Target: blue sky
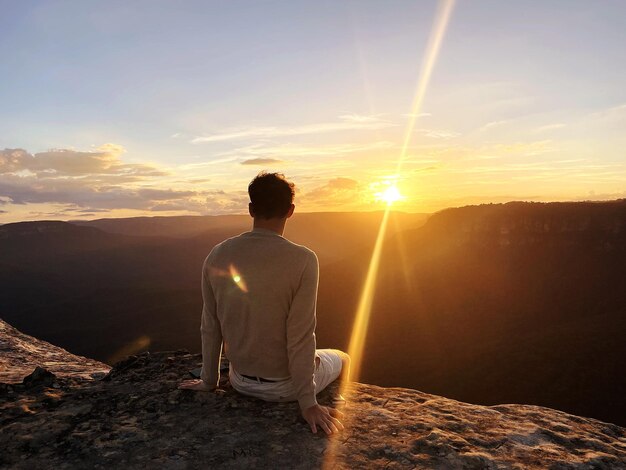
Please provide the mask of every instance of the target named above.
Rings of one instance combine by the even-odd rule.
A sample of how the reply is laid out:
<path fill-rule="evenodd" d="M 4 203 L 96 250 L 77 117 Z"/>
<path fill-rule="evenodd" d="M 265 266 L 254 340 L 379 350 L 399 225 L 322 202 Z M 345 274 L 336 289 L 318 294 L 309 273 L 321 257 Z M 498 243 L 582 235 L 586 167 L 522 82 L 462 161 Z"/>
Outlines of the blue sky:
<path fill-rule="evenodd" d="M 385 185 L 396 184 L 405 197 L 397 208 L 427 213 L 447 206 L 511 200 L 570 200 L 626 197 L 626 132 L 626 3 L 619 1 L 460 1 L 456 2 L 413 135 L 407 166 L 401 175 L 393 173 L 438 3 L 434 1 L 348 1 L 344 2 L 252 1 L 0 2 L 5 21 L 0 32 L 0 149 L 9 149 L 0 154 L 0 221 L 150 214 L 200 214 L 245 212 L 245 185 L 259 170 L 283 171 L 299 185 L 298 204 L 305 210 L 368 210 L 377 206 L 375 195 Z"/>

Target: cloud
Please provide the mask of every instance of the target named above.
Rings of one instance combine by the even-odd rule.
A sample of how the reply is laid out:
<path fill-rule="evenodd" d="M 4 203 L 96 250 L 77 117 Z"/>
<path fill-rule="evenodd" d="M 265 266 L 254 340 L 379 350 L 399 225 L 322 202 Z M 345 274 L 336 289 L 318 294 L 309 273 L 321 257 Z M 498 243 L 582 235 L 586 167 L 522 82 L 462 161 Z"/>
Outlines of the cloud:
<path fill-rule="evenodd" d="M 497 121 L 492 121 L 487 123 L 482 126 L 476 131 L 481 132 L 482 132 L 498 127 L 502 126 L 509 123 L 511 121 L 507 120 L 501 120 Z"/>
<path fill-rule="evenodd" d="M 220 160 L 220 163 L 232 161 L 238 156 L 244 155 L 259 158 L 266 158 L 281 157 L 290 158 L 320 156 L 335 156 L 353 153 L 393 148 L 397 145 L 389 141 L 376 141 L 378 142 L 365 143 L 361 144 L 351 143 L 328 145 L 302 145 L 289 143 L 278 145 L 257 144 L 236 148 L 220 154 L 220 156 L 228 157 Z M 215 162 L 208 163 L 197 165 L 203 165 L 214 164 Z"/>
<path fill-rule="evenodd" d="M 503 155 L 503 154 L 510 155 L 512 154 L 524 156 L 534 156 L 543 154 L 554 150 L 553 144 L 551 140 L 540 140 L 542 141 L 521 142 L 517 142 L 509 144 L 496 144 L 492 146 L 493 151 L 498 154 Z"/>
<path fill-rule="evenodd" d="M 363 115 L 352 113 L 338 116 L 339 119 L 347 122 L 364 123 L 374 123 L 387 122 L 381 119 L 382 114 L 374 115 Z"/>
<path fill-rule="evenodd" d="M 358 188 L 360 184 L 356 180 L 349 178 L 339 177 L 334 179 L 330 180 L 326 186 L 335 190 L 353 190 Z"/>
<path fill-rule="evenodd" d="M 190 178 L 192 179 L 184 180 L 179 180 L 178 182 L 186 183 L 199 184 L 209 182 L 212 180 L 209 178 Z"/>
<path fill-rule="evenodd" d="M 426 158 L 405 158 L 407 159 L 403 159 L 396 161 L 396 163 L 400 161 L 402 162 L 402 165 L 418 165 L 425 164 L 440 163 L 440 159 Z"/>
<path fill-rule="evenodd" d="M 418 168 L 411 170 L 414 173 L 425 171 L 431 171 L 440 169 L 440 167 L 438 166 L 428 166 L 426 167 Z"/>
<path fill-rule="evenodd" d="M 622 199 L 626 198 L 626 190 L 610 193 L 604 192 L 598 193 L 594 190 L 590 190 L 587 196 L 582 196 L 574 198 L 574 200 L 582 201 L 585 200 L 609 200 Z"/>
<path fill-rule="evenodd" d="M 249 197 L 246 190 L 242 191 L 233 191 L 229 192 L 221 191 L 213 191 L 205 193 L 204 205 L 211 208 L 211 213 L 218 214 L 230 214 L 243 213 L 247 211 L 249 201 Z"/>
<path fill-rule="evenodd" d="M 614 106 L 598 111 L 592 113 L 588 115 L 590 117 L 594 119 L 623 120 L 626 116 L 626 103 Z"/>
<path fill-rule="evenodd" d="M 578 124 L 580 130 L 586 134 L 594 133 L 598 138 L 598 132 L 603 133 L 617 131 L 621 136 L 625 135 L 623 131 L 626 126 L 626 104 L 619 104 L 621 105 L 614 106 L 594 112 L 582 117 Z"/>
<path fill-rule="evenodd" d="M 11 175 L 5 175 L 0 181 L 0 195 L 9 198 L 12 204 L 50 203 L 71 204 L 85 208 L 120 209 L 147 209 L 155 201 L 167 199 L 187 199 L 201 194 L 193 191 L 162 190 L 124 187 L 120 185 L 106 185 L 94 186 L 80 179 L 50 180 L 42 182 L 35 177 L 22 177 Z"/>
<path fill-rule="evenodd" d="M 214 133 L 210 135 L 198 136 L 192 139 L 191 144 L 217 142 L 235 140 L 243 140 L 257 138 L 269 138 L 304 135 L 318 134 L 343 131 L 366 130 L 374 130 L 392 127 L 396 126 L 389 121 L 381 118 L 377 115 L 366 115 L 347 114 L 338 117 L 336 121 L 308 124 L 297 126 L 258 126 L 234 128 L 227 129 Z"/>
<path fill-rule="evenodd" d="M 0 174 L 18 172 L 26 169 L 26 163 L 32 156 L 22 149 L 5 149 L 0 151 Z"/>
<path fill-rule="evenodd" d="M 251 159 L 245 160 L 240 163 L 242 165 L 258 165 L 256 166 L 274 165 L 284 163 L 284 161 L 282 160 L 271 158 L 253 158 Z"/>
<path fill-rule="evenodd" d="M 120 157 L 126 150 L 120 145 L 110 143 L 103 145 L 94 151 L 88 152 L 83 152 L 70 149 L 56 149 L 34 154 L 29 153 L 23 149 L 8 149 L 0 150 L 0 174 L 25 172 L 34 174 L 41 178 L 52 178 L 72 176 L 99 175 L 105 177 L 117 176 L 127 181 L 143 177 L 164 176 L 169 173 L 155 166 L 144 164 L 126 164 L 121 161 Z"/>
<path fill-rule="evenodd" d="M 211 166 L 219 164 L 233 162 L 239 159 L 235 156 L 228 156 L 230 157 L 213 160 L 187 164 L 179 165 L 177 169 L 184 171 L 189 171 L 187 170 L 195 171 L 200 168 Z"/>
<path fill-rule="evenodd" d="M 119 209 L 168 211 L 172 210 L 193 212 L 201 214 L 243 212 L 247 203 L 240 194 L 163 187 L 162 177 L 171 174 L 156 165 L 124 163 L 121 158 L 125 151 L 123 147 L 115 144 L 106 144 L 92 151 L 79 151 L 71 149 L 58 149 L 32 154 L 23 149 L 7 149 L 0 151 L 0 206 L 14 205 L 45 204 L 60 207 L 54 214 L 61 217 L 69 213 L 81 215 Z M 196 179 L 195 182 L 204 181 L 208 179 Z"/>
<path fill-rule="evenodd" d="M 426 137 L 437 139 L 448 139 L 460 136 L 460 134 L 454 131 L 449 130 L 445 130 L 427 129 L 422 128 L 416 130 L 416 132 Z"/>
<path fill-rule="evenodd" d="M 137 193 L 141 198 L 149 200 L 168 200 L 186 198 L 197 195 L 199 193 L 195 191 L 184 191 L 167 189 L 142 188 L 137 190 Z"/>
<path fill-rule="evenodd" d="M 93 187 L 76 180 L 57 181 L 53 185 L 43 184 L 34 177 L 8 177 L 0 178 L 0 194 L 7 198 L 9 203 L 18 205 L 37 204 L 62 204 L 74 212 L 80 211 L 101 212 L 118 209 L 126 209 L 148 211 L 183 211 L 204 214 L 244 213 L 247 206 L 247 193 L 243 192 L 203 191 L 179 190 L 171 188 L 133 188 L 116 185 Z"/>
<path fill-rule="evenodd" d="M 538 140 L 525 142 L 499 143 L 477 146 L 450 146 L 440 149 L 431 149 L 430 152 L 434 155 L 442 159 L 449 160 L 474 161 L 491 160 L 502 159 L 506 157 L 524 157 L 535 156 L 555 151 L 554 143 L 550 140 Z"/>
<path fill-rule="evenodd" d="M 342 177 L 338 177 L 329 180 L 326 184 L 315 188 L 302 194 L 301 198 L 303 202 L 328 206 L 338 206 L 358 204 L 362 199 L 365 187 L 356 180 L 351 178 Z"/>
<path fill-rule="evenodd" d="M 538 133 L 559 129 L 566 127 L 566 124 L 562 123 L 553 123 L 555 124 L 550 124 L 539 127 L 538 128 L 533 131 L 537 133 Z"/>

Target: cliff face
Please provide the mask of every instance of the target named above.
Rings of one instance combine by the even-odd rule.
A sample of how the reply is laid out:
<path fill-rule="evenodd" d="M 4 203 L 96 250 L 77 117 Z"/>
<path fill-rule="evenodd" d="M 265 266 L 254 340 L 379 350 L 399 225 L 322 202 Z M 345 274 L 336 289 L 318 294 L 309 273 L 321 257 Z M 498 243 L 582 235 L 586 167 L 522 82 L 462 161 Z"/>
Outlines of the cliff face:
<path fill-rule="evenodd" d="M 568 202 L 548 203 L 511 201 L 505 204 L 485 204 L 445 209 L 433 215 L 426 226 L 426 230 L 431 232 L 458 245 L 469 244 L 505 248 L 543 244 L 559 247 L 566 246 L 583 246 L 589 249 L 604 251 L 623 251 L 626 231 L 626 199 L 606 202 Z"/>
<path fill-rule="evenodd" d="M 59 375 L 55 377 L 39 369 L 20 384 L 0 384 L 0 465 L 5 468 L 268 468 L 477 468 L 626 468 L 626 428 L 541 407 L 519 405 L 477 406 L 407 389 L 379 387 L 355 383 L 347 389 L 343 432 L 329 438 L 322 434 L 313 435 L 299 416 L 297 403 L 273 404 L 245 397 L 234 392 L 223 376 L 222 390 L 212 393 L 177 390 L 177 386 L 200 361 L 200 356 L 178 351 L 131 356 L 119 363 L 104 378 L 92 379 L 88 371 L 100 372 L 98 363 L 67 354 L 72 368 L 84 361 L 84 370 L 61 374 L 62 364 L 57 363 Z M 0 353 L 5 366 L 17 356 L 8 346 L 15 331 L 5 327 L 2 332 L 3 348 Z M 330 404 L 339 391 L 337 382 L 317 397 L 322 404 Z M 39 341 L 37 347 L 45 360 L 47 347 L 51 354 L 58 354 L 58 348 Z"/>

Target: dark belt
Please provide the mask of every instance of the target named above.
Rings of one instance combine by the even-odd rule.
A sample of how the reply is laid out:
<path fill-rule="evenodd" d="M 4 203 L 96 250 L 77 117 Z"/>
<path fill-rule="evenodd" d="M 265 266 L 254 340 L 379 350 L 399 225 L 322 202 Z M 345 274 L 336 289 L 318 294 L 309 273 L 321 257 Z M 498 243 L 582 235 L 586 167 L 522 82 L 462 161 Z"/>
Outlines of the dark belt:
<path fill-rule="evenodd" d="M 243 377 L 251 380 L 269 383 L 273 383 L 277 382 L 276 380 L 272 380 L 266 379 L 260 377 L 250 376 L 242 374 L 239 374 Z"/>

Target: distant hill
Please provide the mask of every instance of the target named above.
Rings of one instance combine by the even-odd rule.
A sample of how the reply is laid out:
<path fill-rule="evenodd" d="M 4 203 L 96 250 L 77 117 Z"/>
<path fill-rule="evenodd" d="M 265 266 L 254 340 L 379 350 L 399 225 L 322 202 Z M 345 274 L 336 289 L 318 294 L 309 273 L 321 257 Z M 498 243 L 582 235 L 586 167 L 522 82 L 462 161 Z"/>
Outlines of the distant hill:
<path fill-rule="evenodd" d="M 424 227 L 389 236 L 383 253 L 364 360 L 363 381 L 388 386 L 409 386 L 471 402 L 486 404 L 517 402 L 539 404 L 624 424 L 626 420 L 626 376 L 623 372 L 626 356 L 626 200 L 602 203 L 528 203 L 516 202 L 447 209 L 433 215 Z M 352 312 L 357 301 L 367 252 L 327 267 L 324 278 L 343 281 L 321 284 L 319 313 L 337 318 L 340 312 Z M 335 342 L 348 336 L 352 318 L 330 327 L 325 323 L 320 335 Z"/>
<path fill-rule="evenodd" d="M 385 241 L 361 380 L 379 385 L 409 387 L 470 402 L 489 404 L 517 402 L 542 405 L 626 425 L 626 376 L 622 370 L 626 360 L 626 214 L 626 200 L 604 202 L 488 204 L 447 209 L 429 216 L 394 213 Z M 198 352 L 200 306 L 199 273 L 203 259 L 214 244 L 239 232 L 237 224 L 222 228 L 212 220 L 209 228 L 177 239 L 152 230 L 152 236 L 139 236 L 126 226 L 122 233 L 105 232 L 90 226 L 77 226 L 71 238 L 43 233 L 2 237 L 2 230 L 17 230 L 10 224 L 0 227 L 0 289 L 0 316 L 27 333 L 58 344 L 75 353 L 106 361 L 127 351 L 187 348 Z M 382 213 L 364 214 L 302 214 L 288 223 L 287 236 L 320 252 L 321 270 L 318 310 L 318 346 L 345 348 Z M 176 225 L 176 218 L 158 223 Z"/>
<path fill-rule="evenodd" d="M 250 223 L 250 217 L 246 215 L 224 215 L 220 216 L 164 216 L 117 218 L 105 218 L 88 221 L 76 220 L 68 221 L 72 224 L 97 228 L 105 232 L 128 235 L 149 236 L 159 236 L 181 238 L 195 236 L 213 229 L 228 230 L 235 232 L 246 230 Z"/>
<path fill-rule="evenodd" d="M 369 249 L 374 242 L 383 212 L 329 212 L 327 213 L 295 213 L 287 224 L 285 236 L 295 242 L 311 247 L 325 261 L 332 259 L 340 259 L 359 248 Z M 224 216 L 186 216 L 164 217 L 160 216 L 110 219 L 101 219 L 90 221 L 72 221 L 72 224 L 96 228 L 108 233 L 136 236 L 185 238 L 208 237 L 212 234 L 219 234 L 224 237 L 236 235 L 250 229 L 251 219 L 248 215 L 226 215 Z M 420 227 L 431 214 L 394 212 L 392 217 L 393 225 L 390 230 L 394 232 Z"/>
<path fill-rule="evenodd" d="M 56 221 L 14 223 L 0 228 L 0 316 L 27 333 L 60 345 L 75 353 L 109 362 L 134 344 L 145 345 L 145 341 L 136 343 L 138 338 L 149 338 L 149 348 L 168 349 L 187 347 L 198 350 L 199 344 L 199 315 L 201 310 L 200 277 L 202 263 L 213 246 L 223 240 L 250 228 L 251 218 L 224 216 L 224 227 L 219 222 L 223 216 L 200 218 L 194 222 L 196 232 L 187 231 L 185 239 L 162 235 L 156 228 L 161 227 L 164 234 L 172 234 L 180 220 L 177 216 L 165 221 L 158 217 L 157 227 L 151 218 L 134 219 L 129 225 L 127 219 L 117 219 L 122 229 L 116 230 L 115 219 L 106 221 L 105 227 L 110 233 L 95 227 Z M 371 250 L 382 213 L 316 214 L 298 214 L 290 221 L 287 236 L 316 250 L 322 266 L 363 250 Z M 396 230 L 406 230 L 423 225 L 427 215 L 394 213 L 392 219 Z M 140 236 L 136 233 L 151 233 L 151 236 Z M 232 224 L 236 219 L 240 225 Z"/>

